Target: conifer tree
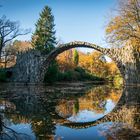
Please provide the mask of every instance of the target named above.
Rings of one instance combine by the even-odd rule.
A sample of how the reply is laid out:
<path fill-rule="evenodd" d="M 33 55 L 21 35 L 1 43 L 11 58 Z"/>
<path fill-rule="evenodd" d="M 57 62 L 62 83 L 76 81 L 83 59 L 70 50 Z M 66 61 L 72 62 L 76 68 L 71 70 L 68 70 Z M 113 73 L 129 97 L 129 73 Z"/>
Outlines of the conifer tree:
<path fill-rule="evenodd" d="M 79 62 L 79 55 L 77 50 L 75 48 L 74 52 L 74 56 L 73 59 L 75 66 L 77 66 Z"/>
<path fill-rule="evenodd" d="M 47 50 L 45 51 L 49 52 L 54 48 L 56 43 L 55 33 L 54 26 L 55 28 L 54 20 L 54 16 L 52 14 L 51 8 L 47 6 L 45 6 L 45 7 L 41 13 L 40 12 L 40 17 L 36 24 L 36 28 L 35 32 L 32 37 L 32 44 L 36 49 L 41 50 Z"/>
<path fill-rule="evenodd" d="M 56 42 L 55 32 L 54 27 L 55 27 L 54 20 L 54 16 L 52 14 L 51 8 L 47 6 L 45 6 L 45 7 L 41 13 L 40 12 L 40 17 L 37 22 L 36 25 L 36 29 L 32 37 L 32 46 L 36 49 L 37 49 L 46 53 L 48 53 L 53 49 L 55 48 Z M 55 60 L 50 64 L 50 65 L 47 72 L 46 73 L 44 81 L 50 83 L 54 82 L 56 80 L 57 72 L 57 64 Z"/>

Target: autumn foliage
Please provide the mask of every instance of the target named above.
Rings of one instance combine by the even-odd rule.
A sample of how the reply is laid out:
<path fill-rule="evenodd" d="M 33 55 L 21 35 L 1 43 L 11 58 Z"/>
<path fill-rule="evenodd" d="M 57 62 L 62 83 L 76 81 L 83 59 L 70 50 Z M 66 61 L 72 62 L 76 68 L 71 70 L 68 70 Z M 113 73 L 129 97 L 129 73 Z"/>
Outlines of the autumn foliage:
<path fill-rule="evenodd" d="M 75 64 L 73 60 L 75 50 L 73 49 L 74 50 L 69 50 L 64 52 L 57 57 L 57 61 L 59 66 L 59 70 L 62 72 L 66 72 L 66 71 L 75 69 L 77 67 L 81 67 L 82 69 L 86 70 L 86 72 L 96 76 L 104 78 L 113 79 L 116 75 L 120 75 L 120 73 L 115 63 L 111 61 L 112 62 L 107 62 L 105 57 L 99 52 L 98 51 L 94 51 L 90 53 L 87 53 L 87 54 L 80 51 L 78 51 L 79 58 L 77 66 L 75 66 Z"/>
<path fill-rule="evenodd" d="M 111 19 L 106 29 L 107 39 L 107 41 L 110 43 L 114 43 L 111 45 L 116 45 L 120 47 L 125 47 L 123 46 L 129 45 L 133 46 L 133 48 L 140 52 L 140 0 L 120 0 L 119 7 L 117 10 L 117 16 Z"/>

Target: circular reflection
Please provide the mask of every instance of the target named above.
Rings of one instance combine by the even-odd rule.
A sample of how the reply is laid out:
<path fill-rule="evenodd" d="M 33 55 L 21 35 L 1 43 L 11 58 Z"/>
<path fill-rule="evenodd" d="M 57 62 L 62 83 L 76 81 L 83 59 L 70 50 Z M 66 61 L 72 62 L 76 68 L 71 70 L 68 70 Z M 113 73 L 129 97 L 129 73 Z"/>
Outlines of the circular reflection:
<path fill-rule="evenodd" d="M 119 100 L 121 96 L 122 92 L 121 90 L 111 89 L 108 87 L 103 86 L 101 87 L 95 87 L 89 91 L 83 96 L 79 98 L 77 98 L 70 100 L 66 100 L 64 99 L 60 101 L 56 107 L 56 112 L 62 117 L 72 122 L 89 122 L 94 121 L 102 117 L 112 111 L 112 110 L 115 106 Z"/>

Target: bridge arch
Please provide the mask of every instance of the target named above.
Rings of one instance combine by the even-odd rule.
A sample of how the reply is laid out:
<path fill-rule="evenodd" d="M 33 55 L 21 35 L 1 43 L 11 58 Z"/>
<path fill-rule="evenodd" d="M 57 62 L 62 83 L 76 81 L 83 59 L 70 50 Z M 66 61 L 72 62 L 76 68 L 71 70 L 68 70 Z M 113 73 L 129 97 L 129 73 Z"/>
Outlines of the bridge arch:
<path fill-rule="evenodd" d="M 51 62 L 61 53 L 67 50 L 74 48 L 81 47 L 94 49 L 111 58 L 115 63 L 120 71 L 126 85 L 137 84 L 139 85 L 140 83 L 140 62 L 135 56 L 135 54 L 133 50 L 133 47 L 129 46 L 127 46 L 120 48 L 103 48 L 97 45 L 91 43 L 79 41 L 76 41 L 72 42 L 60 45 L 49 53 L 50 54 L 43 54 L 39 51 L 32 49 L 34 50 L 30 50 L 17 56 L 17 59 L 16 64 L 11 70 L 13 74 L 11 79 L 9 80 L 17 82 L 36 83 L 38 83 L 43 82 L 45 74 Z"/>
<path fill-rule="evenodd" d="M 111 53 L 111 49 L 103 48 L 97 45 L 91 43 L 79 41 L 74 41 L 76 42 L 65 43 L 67 44 L 62 44 L 53 50 L 46 56 L 46 60 L 42 63 L 42 69 L 41 67 L 42 72 L 41 73 L 43 74 L 42 77 L 43 78 L 45 74 L 45 72 L 46 72 L 48 68 L 50 63 L 60 54 L 63 52 L 73 48 L 79 48 L 77 47 L 88 48 L 93 49 L 100 52 L 105 55 L 106 55 L 112 59 L 112 60 L 116 60 L 112 57 Z"/>
<path fill-rule="evenodd" d="M 43 64 L 47 64 L 53 60 L 60 54 L 63 52 L 73 48 L 79 48 L 77 47 L 83 48 L 87 48 L 94 49 L 100 52 L 105 55 L 109 56 L 110 58 L 110 53 L 109 55 L 110 49 L 100 47 L 100 46 L 90 43 L 86 42 L 78 41 L 74 41 L 76 42 L 65 43 L 67 44 L 62 44 L 53 50 L 47 55 L 46 60 Z"/>

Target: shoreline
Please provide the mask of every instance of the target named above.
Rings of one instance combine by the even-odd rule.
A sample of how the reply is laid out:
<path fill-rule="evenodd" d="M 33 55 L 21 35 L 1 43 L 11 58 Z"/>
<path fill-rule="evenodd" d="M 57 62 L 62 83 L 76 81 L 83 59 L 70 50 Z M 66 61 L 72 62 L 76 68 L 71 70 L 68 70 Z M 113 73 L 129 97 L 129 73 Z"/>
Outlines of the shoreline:
<path fill-rule="evenodd" d="M 47 83 L 31 83 L 17 82 L 0 82 L 0 85 L 7 85 L 5 84 L 13 85 L 22 85 L 26 86 L 35 85 L 41 85 L 48 86 L 52 85 L 50 86 L 61 85 L 71 85 L 78 86 L 79 85 L 80 86 L 90 84 L 101 85 L 109 83 L 110 82 L 102 81 L 65 81 L 61 82 L 56 82 L 51 84 Z"/>

